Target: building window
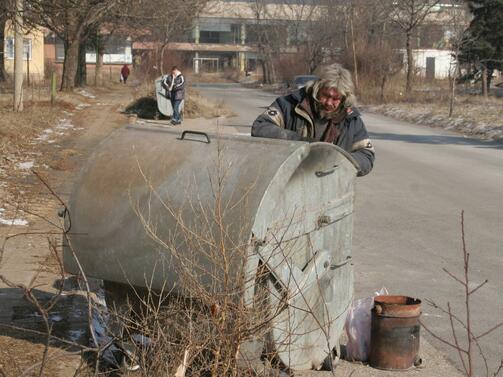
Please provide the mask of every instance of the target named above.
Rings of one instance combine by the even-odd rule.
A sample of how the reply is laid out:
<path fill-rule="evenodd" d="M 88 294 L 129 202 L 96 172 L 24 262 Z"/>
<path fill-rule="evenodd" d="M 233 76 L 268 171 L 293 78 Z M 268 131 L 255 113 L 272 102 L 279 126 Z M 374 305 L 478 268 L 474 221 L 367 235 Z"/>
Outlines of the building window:
<path fill-rule="evenodd" d="M 5 41 L 5 55 L 7 59 L 14 59 L 15 51 L 15 41 L 14 37 L 8 37 Z M 25 39 L 23 40 L 24 44 L 24 50 L 23 54 L 24 60 L 32 60 L 32 40 L 30 39 Z"/>
<path fill-rule="evenodd" d="M 57 62 L 63 62 L 65 58 L 65 50 L 63 41 L 58 37 L 56 37 L 55 42 L 55 58 Z"/>

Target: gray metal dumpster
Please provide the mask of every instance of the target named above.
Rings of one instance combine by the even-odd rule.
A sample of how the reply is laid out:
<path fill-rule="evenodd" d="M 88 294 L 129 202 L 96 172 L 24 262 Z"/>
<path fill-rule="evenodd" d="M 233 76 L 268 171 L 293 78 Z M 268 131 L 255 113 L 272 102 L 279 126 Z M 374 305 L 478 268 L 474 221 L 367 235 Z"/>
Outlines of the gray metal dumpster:
<path fill-rule="evenodd" d="M 329 353 L 329 348 L 337 346 L 353 293 L 353 276 L 351 260 L 352 222 L 356 168 L 350 156 L 338 147 L 325 143 L 309 143 L 257 138 L 247 136 L 206 134 L 147 125 L 123 127 L 103 141 L 84 168 L 70 198 L 67 224 L 71 226 L 64 251 L 64 263 L 66 271 L 78 274 L 81 268 L 87 275 L 108 281 L 176 291 L 182 278 L 177 266 L 184 261 L 195 261 L 194 273 L 200 283 L 212 289 L 218 296 L 221 282 L 216 271 L 226 257 L 217 258 L 208 251 L 216 244 L 234 253 L 231 268 L 242 266 L 244 287 L 240 292 L 246 305 L 254 305 L 256 277 L 259 266 L 270 274 L 270 301 L 281 310 L 272 320 L 270 338 L 281 361 L 288 367 L 299 370 L 318 368 Z"/>

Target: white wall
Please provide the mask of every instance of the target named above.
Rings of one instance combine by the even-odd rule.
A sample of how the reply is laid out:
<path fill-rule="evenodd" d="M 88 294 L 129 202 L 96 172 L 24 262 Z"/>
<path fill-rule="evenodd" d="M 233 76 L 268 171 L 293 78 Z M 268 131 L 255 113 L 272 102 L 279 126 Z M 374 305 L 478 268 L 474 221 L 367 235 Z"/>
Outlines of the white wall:
<path fill-rule="evenodd" d="M 103 62 L 106 64 L 132 64 L 132 51 L 131 47 L 125 47 L 125 50 L 123 54 L 109 54 L 105 53 L 103 57 Z M 96 53 L 86 53 L 86 63 L 96 63 Z"/>
<path fill-rule="evenodd" d="M 420 75 L 424 77 L 426 74 L 426 61 L 429 56 L 435 58 L 435 78 L 440 79 L 448 77 L 450 68 L 452 71 L 455 66 L 454 60 L 451 55 L 452 51 L 448 50 L 428 49 L 417 49 L 413 51 L 413 56 L 415 64 L 415 68 L 419 71 Z M 406 66 L 406 54 L 404 50 L 404 63 Z"/>

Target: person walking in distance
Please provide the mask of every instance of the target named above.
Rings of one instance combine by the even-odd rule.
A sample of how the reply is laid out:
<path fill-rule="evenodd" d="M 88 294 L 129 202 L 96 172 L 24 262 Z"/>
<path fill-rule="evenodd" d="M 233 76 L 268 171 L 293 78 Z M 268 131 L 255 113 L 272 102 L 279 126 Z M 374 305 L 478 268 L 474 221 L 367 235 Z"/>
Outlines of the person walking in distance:
<path fill-rule="evenodd" d="M 127 64 L 124 64 L 121 69 L 121 81 L 125 84 L 126 84 L 128 77 L 130 73 L 130 72 L 129 68 Z"/>
<path fill-rule="evenodd" d="M 163 79 L 162 84 L 167 93 L 168 98 L 170 98 L 173 110 L 173 116 L 171 122 L 173 125 L 177 125 L 181 124 L 182 120 L 181 113 L 183 107 L 183 103 L 185 94 L 185 84 L 186 82 L 184 77 L 177 67 L 173 65 L 170 75 L 168 75 Z"/>
<path fill-rule="evenodd" d="M 354 88 L 350 72 L 338 64 L 332 64 L 321 68 L 318 80 L 288 95 L 278 98 L 254 121 L 251 131 L 251 136 L 314 142 L 319 141 L 335 144 L 349 153 L 352 160 L 358 168 L 358 177 L 368 174 L 373 169 L 375 154 L 374 148 L 359 112 L 355 107 Z"/>

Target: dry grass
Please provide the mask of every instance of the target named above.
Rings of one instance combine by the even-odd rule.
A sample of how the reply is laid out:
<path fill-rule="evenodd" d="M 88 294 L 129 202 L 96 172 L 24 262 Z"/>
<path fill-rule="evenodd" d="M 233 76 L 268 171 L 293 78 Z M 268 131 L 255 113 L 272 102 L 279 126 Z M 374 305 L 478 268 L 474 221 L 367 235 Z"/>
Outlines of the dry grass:
<path fill-rule="evenodd" d="M 451 118 L 448 117 L 449 109 L 447 100 L 432 101 L 428 103 L 400 102 L 391 103 L 373 106 L 369 106 L 368 110 L 384 114 L 399 119 L 421 124 L 449 129 L 454 129 L 467 135 L 496 140 L 503 138 L 503 120 L 501 117 L 501 109 L 503 105 L 503 99 L 495 98 L 484 99 L 478 96 L 460 96 L 456 98 L 453 114 Z"/>
<path fill-rule="evenodd" d="M 386 84 L 383 97 L 379 86 L 369 80 L 362 80 L 358 93 L 359 100 L 368 110 L 380 113 L 399 119 L 421 124 L 449 129 L 454 129 L 467 135 L 496 140 L 503 138 L 503 120 L 501 116 L 501 110 L 503 103 L 503 99 L 494 97 L 484 98 L 478 95 L 461 94 L 474 90 L 474 88 L 458 86 L 453 109 L 453 114 L 449 118 L 449 109 L 450 93 L 448 80 L 436 80 L 432 82 L 416 79 L 411 96 L 405 97 L 404 76 L 400 74 L 395 76 Z"/>
<path fill-rule="evenodd" d="M 234 83 L 238 82 L 239 78 L 239 74 L 238 74 L 234 70 L 227 72 L 211 73 L 197 74 L 191 73 L 186 75 L 188 83 Z"/>
<path fill-rule="evenodd" d="M 0 343 L 1 347 L 0 352 L 0 371 L 2 376 L 10 377 L 22 375 L 32 377 L 39 376 L 39 368 L 28 369 L 39 362 L 41 353 L 43 352 L 44 346 L 41 342 L 44 339 L 38 339 L 38 344 L 31 340 L 20 340 L 5 336 L 0 336 Z M 51 360 L 48 364 L 42 375 L 48 377 L 57 375 L 59 360 Z"/>
<path fill-rule="evenodd" d="M 224 101 L 220 100 L 216 101 L 211 101 L 204 97 L 198 92 L 192 89 L 189 89 L 187 98 L 185 106 L 185 116 L 188 118 L 196 118 L 203 117 L 207 119 L 212 118 L 223 116 L 229 117 L 235 115 L 232 111 L 226 107 Z"/>
<path fill-rule="evenodd" d="M 22 113 L 13 113 L 10 99 L 1 98 L 0 101 L 0 153 L 4 156 L 18 151 L 20 145 L 24 145 L 43 130 L 52 127 L 61 116 L 63 110 L 68 110 L 73 108 L 73 106 L 63 101 L 58 101 L 55 106 L 51 106 L 50 101 L 34 102 L 29 101 L 24 103 L 25 109 Z"/>

